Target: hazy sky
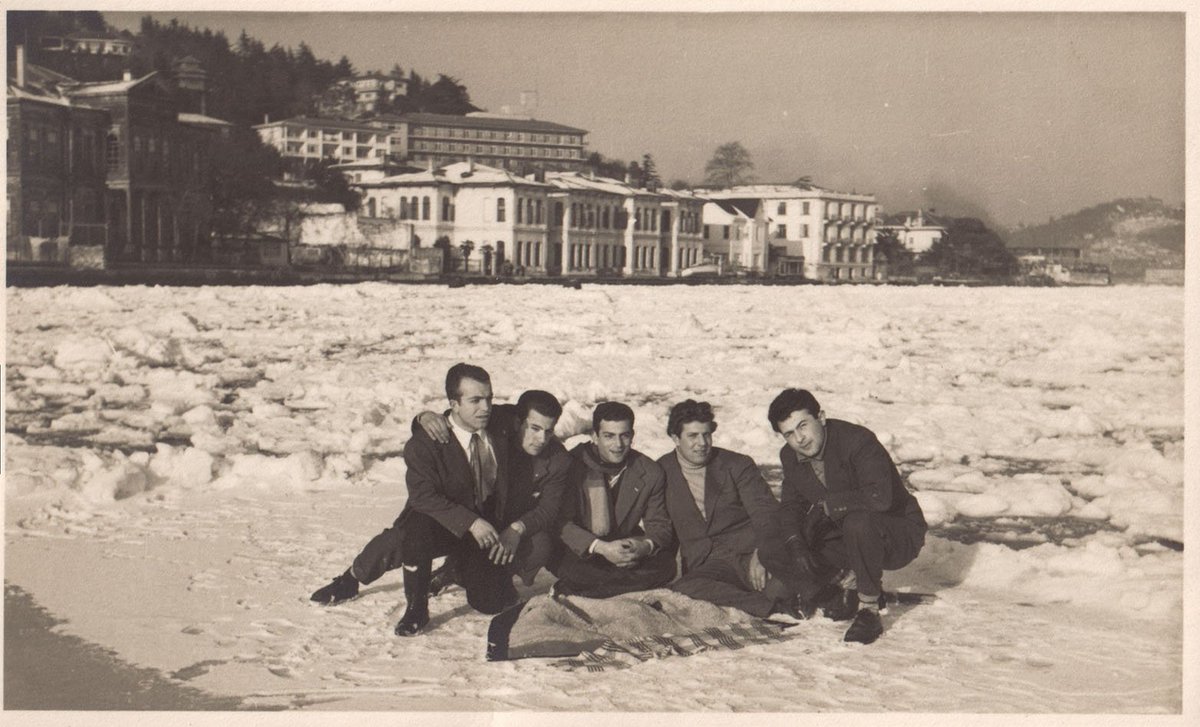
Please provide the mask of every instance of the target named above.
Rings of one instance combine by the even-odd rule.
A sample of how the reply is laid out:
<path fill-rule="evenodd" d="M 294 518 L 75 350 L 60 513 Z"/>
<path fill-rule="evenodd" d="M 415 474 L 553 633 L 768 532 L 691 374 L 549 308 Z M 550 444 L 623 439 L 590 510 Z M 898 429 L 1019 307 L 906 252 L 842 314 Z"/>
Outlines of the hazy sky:
<path fill-rule="evenodd" d="M 1182 13 L 937 14 L 933 13 L 307 13 L 152 12 L 156 18 L 224 30 L 232 43 L 243 29 L 269 46 L 308 43 L 318 57 L 336 61 L 344 53 L 358 70 L 389 70 L 395 62 L 428 78 L 446 72 L 466 84 L 476 105 L 495 111 L 518 103 L 522 90 L 538 91 L 537 117 L 587 129 L 590 150 L 628 161 L 652 152 L 664 179 L 702 180 L 704 164 L 719 144 L 738 139 L 752 153 L 759 182 L 787 182 L 805 174 L 824 187 L 875 193 L 886 211 L 928 206 L 952 214 L 988 216 L 998 224 L 1035 223 L 1121 196 L 1156 196 L 1175 204 L 1184 198 L 1184 17 Z M 135 30 L 142 13 L 105 12 L 110 23 Z"/>

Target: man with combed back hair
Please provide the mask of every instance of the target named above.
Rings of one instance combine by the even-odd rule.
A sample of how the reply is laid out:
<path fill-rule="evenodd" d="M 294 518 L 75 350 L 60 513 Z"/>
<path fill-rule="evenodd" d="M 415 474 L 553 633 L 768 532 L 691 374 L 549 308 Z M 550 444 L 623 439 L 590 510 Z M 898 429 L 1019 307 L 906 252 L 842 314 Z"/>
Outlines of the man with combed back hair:
<path fill-rule="evenodd" d="M 814 396 L 807 390 L 793 388 L 782 391 L 769 405 L 768 420 L 786 442 L 779 452 L 784 476 L 781 495 L 788 546 L 798 564 L 815 572 L 844 568 L 852 570 L 856 586 L 845 590 L 840 603 L 826 610 L 826 615 L 836 619 L 854 619 L 844 636 L 844 641 L 870 644 L 884 631 L 879 612 L 883 602 L 882 571 L 900 569 L 915 559 L 922 548 L 927 527 L 918 501 L 905 487 L 890 455 L 869 429 L 849 422 L 827 418 Z"/>
<path fill-rule="evenodd" d="M 817 585 L 808 574 L 801 572 L 785 549 L 780 508 L 752 458 L 712 445 L 717 426 L 711 404 L 688 399 L 670 409 L 667 431 L 677 447 L 657 460 L 665 473 L 667 508 L 680 544 L 684 575 L 670 587 L 690 597 L 737 608 L 760 618 L 783 612 L 797 619 L 811 617 Z"/>

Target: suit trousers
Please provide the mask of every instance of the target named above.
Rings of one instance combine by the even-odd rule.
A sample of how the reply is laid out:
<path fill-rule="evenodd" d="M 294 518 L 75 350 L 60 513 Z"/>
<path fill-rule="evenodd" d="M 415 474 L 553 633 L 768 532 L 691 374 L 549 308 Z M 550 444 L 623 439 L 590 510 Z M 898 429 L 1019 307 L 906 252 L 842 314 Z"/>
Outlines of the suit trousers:
<path fill-rule="evenodd" d="M 755 591 L 749 580 L 749 565 L 752 553 L 740 554 L 724 554 L 710 557 L 697 567 L 692 569 L 669 587 L 673 590 L 695 599 L 707 601 L 716 605 L 736 608 L 756 617 L 765 617 L 771 614 L 778 600 L 795 591 L 782 585 L 779 579 L 773 577 L 764 591 Z"/>
<path fill-rule="evenodd" d="M 577 556 L 570 548 L 562 547 L 555 560 L 551 562 L 550 570 L 570 588 L 572 593 L 590 598 L 604 598 L 635 591 L 647 590 L 663 586 L 675 578 L 677 570 L 675 549 L 663 549 L 631 567 L 618 567 L 599 555 Z"/>
<path fill-rule="evenodd" d="M 855 573 L 858 593 L 873 596 L 882 594 L 882 576 L 884 570 L 894 570 L 904 567 L 916 558 L 924 544 L 925 527 L 902 516 L 868 511 L 855 511 L 849 513 L 823 534 L 819 542 L 812 545 L 812 549 L 822 558 L 837 568 L 849 568 Z"/>
<path fill-rule="evenodd" d="M 517 597 L 509 570 L 503 566 L 494 564 L 488 558 L 488 551 L 480 548 L 474 538 L 468 532 L 459 539 L 428 515 L 412 510 L 405 510 L 392 526 L 371 540 L 355 560 L 351 572 L 361 583 L 368 583 L 376 579 L 386 571 L 401 566 L 429 565 L 435 557 L 448 556 L 455 560 L 461 584 L 466 592 L 468 605 L 484 614 L 494 614 L 513 604 Z"/>

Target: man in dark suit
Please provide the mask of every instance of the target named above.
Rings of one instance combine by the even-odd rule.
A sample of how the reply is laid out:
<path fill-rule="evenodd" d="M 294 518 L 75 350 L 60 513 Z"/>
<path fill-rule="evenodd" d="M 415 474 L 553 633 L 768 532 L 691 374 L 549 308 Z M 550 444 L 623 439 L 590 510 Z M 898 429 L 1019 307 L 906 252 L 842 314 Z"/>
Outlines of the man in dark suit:
<path fill-rule="evenodd" d="M 667 509 L 679 541 L 684 575 L 670 587 L 688 596 L 720 605 L 735 607 L 760 618 L 780 612 L 801 618 L 809 616 L 817 584 L 798 569 L 785 547 L 778 500 L 772 494 L 752 458 L 711 445 L 717 424 L 710 404 L 689 399 L 673 406 L 669 414 L 667 430 L 676 447 L 657 461 L 665 473 Z"/>
<path fill-rule="evenodd" d="M 634 415 L 628 406 L 615 402 L 603 402 L 594 409 L 592 439 L 572 449 L 573 460 L 564 499 L 560 536 L 564 547 L 550 569 L 561 579 L 554 586 L 553 593 L 601 598 L 663 586 L 676 577 L 674 538 L 665 503 L 663 473 L 656 463 L 632 448 Z"/>
<path fill-rule="evenodd" d="M 844 607 L 826 615 L 854 619 L 843 640 L 870 644 L 883 633 L 879 613 L 883 571 L 902 568 L 916 558 L 922 547 L 927 527 L 919 503 L 905 487 L 891 458 L 870 429 L 844 421 L 827 418 L 812 393 L 801 389 L 786 389 L 771 402 L 767 415 L 772 427 L 784 437 L 785 445 L 779 450 L 784 475 L 781 499 L 790 546 L 797 551 L 797 559 L 811 569 L 847 568 L 853 571 L 857 588 L 847 590 Z"/>
<path fill-rule="evenodd" d="M 517 600 L 511 577 L 505 566 L 514 559 L 521 534 L 500 533 L 505 513 L 510 510 L 510 443 L 516 435 L 510 418 L 492 418 L 492 393 L 489 374 L 480 367 L 459 363 L 447 372 L 446 390 L 450 405 L 448 416 L 450 435 L 445 443 L 436 441 L 416 425 L 404 452 L 407 469 L 408 502 L 393 526 L 374 538 L 360 554 L 349 571 L 312 595 L 312 600 L 333 604 L 357 594 L 359 583 L 370 583 L 388 570 L 403 564 L 407 610 L 395 629 L 398 635 L 413 636 L 427 624 L 429 587 L 432 559 L 443 555 L 454 559 L 470 605 L 483 613 L 496 614 Z"/>

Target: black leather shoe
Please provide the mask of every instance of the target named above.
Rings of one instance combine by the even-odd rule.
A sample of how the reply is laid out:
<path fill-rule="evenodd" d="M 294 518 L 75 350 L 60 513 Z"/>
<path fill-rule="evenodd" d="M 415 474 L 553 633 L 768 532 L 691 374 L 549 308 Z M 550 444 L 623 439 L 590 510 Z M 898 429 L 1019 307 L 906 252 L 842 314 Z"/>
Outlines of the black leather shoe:
<path fill-rule="evenodd" d="M 325 605 L 334 605 L 353 598 L 357 596 L 359 591 L 359 583 L 348 571 L 333 579 L 329 584 L 317 590 L 310 596 L 310 600 Z"/>
<path fill-rule="evenodd" d="M 879 638 L 883 631 L 881 617 L 877 611 L 863 608 L 859 610 L 852 623 L 844 635 L 844 641 L 866 644 L 872 643 Z"/>

